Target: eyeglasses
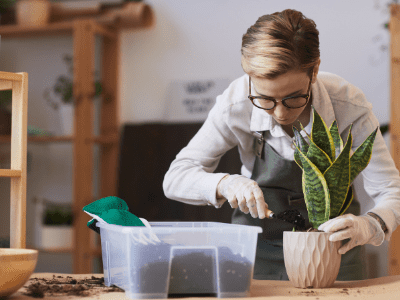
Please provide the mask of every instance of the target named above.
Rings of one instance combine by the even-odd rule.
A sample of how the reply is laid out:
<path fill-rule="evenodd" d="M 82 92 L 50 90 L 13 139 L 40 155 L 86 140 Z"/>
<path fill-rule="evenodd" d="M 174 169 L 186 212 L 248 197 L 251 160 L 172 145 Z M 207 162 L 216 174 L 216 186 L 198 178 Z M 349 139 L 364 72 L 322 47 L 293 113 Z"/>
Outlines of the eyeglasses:
<path fill-rule="evenodd" d="M 293 109 L 299 108 L 304 106 L 307 104 L 310 97 L 310 90 L 312 78 L 311 74 L 310 82 L 308 87 L 307 94 L 292 96 L 284 98 L 280 101 L 278 101 L 272 98 L 267 98 L 260 96 L 251 96 L 251 77 L 249 77 L 249 95 L 248 97 L 254 106 L 258 108 L 266 110 L 270 110 L 274 108 L 278 102 L 282 102 L 284 106 L 288 108 Z"/>

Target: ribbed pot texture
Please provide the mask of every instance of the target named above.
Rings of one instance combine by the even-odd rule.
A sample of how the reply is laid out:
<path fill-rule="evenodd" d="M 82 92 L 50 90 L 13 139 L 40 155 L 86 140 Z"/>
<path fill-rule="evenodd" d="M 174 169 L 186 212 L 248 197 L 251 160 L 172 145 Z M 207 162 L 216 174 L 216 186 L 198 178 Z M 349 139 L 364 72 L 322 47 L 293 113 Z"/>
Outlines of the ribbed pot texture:
<path fill-rule="evenodd" d="M 341 261 L 341 255 L 337 253 L 341 245 L 341 241 L 333 242 L 329 241 L 329 236 L 333 233 L 321 232 L 297 232 L 285 231 L 283 234 L 283 240 L 284 262 L 289 279 L 294 286 L 300 288 L 324 288 L 331 287 L 334 283 L 338 275 Z"/>

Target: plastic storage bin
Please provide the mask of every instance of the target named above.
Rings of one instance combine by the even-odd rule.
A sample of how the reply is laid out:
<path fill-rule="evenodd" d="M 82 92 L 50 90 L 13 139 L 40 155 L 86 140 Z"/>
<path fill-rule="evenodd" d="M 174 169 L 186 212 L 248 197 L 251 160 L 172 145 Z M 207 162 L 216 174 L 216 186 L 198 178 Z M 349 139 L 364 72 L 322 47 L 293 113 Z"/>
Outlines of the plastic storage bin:
<path fill-rule="evenodd" d="M 219 298 L 236 297 L 248 297 L 253 274 L 257 240 L 258 234 L 262 232 L 262 227 L 212 222 L 149 222 L 152 228 L 140 227 L 132 227 L 106 224 L 98 222 L 96 224 L 100 229 L 103 265 L 104 271 L 104 281 L 106 286 L 115 285 L 125 290 L 126 297 L 133 299 L 143 299 L 168 298 L 168 294 L 213 294 Z M 150 230 L 157 236 L 160 242 L 156 242 L 151 238 Z"/>

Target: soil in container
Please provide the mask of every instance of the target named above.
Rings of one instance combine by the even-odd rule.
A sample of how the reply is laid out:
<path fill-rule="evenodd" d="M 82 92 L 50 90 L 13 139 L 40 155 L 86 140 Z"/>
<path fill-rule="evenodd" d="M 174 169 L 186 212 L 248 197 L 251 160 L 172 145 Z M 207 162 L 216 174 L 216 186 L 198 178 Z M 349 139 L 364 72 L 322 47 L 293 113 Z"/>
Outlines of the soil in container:
<path fill-rule="evenodd" d="M 170 280 L 168 288 L 169 297 L 180 297 L 187 295 L 217 296 L 217 288 L 218 280 L 216 272 L 215 251 L 211 249 L 175 249 L 171 264 Z M 171 245 L 166 243 L 161 243 L 156 246 L 146 247 L 144 260 L 140 264 L 142 267 L 138 270 L 132 270 L 133 274 L 139 273 L 139 282 L 137 292 L 142 293 L 162 293 L 165 291 L 166 279 L 168 275 L 169 264 L 168 260 L 163 261 L 160 257 L 165 257 L 165 252 L 169 256 Z M 220 264 L 220 292 L 246 292 L 251 282 L 251 270 L 252 266 L 249 260 L 239 254 L 234 255 L 228 246 L 218 248 Z"/>

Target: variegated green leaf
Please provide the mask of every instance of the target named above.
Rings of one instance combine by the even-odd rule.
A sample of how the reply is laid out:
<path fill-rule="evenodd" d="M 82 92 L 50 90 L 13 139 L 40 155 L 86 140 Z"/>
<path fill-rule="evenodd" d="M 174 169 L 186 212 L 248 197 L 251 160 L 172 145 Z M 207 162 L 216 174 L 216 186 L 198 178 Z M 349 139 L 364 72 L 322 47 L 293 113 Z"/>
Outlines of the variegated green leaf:
<path fill-rule="evenodd" d="M 302 187 L 307 207 L 309 220 L 313 227 L 317 228 L 329 219 L 330 211 L 330 199 L 329 190 L 327 184 L 323 175 L 318 169 L 296 146 L 303 166 L 303 170 Z"/>
<path fill-rule="evenodd" d="M 298 166 L 302 169 L 303 169 L 299 153 L 300 150 L 297 147 L 294 141 L 293 144 L 295 146 L 294 155 L 294 159 Z"/>
<path fill-rule="evenodd" d="M 350 178 L 350 152 L 352 144 L 351 126 L 350 126 L 348 138 L 345 146 L 343 150 L 338 157 L 333 163 L 326 171 L 323 175 L 327 183 L 330 194 L 331 207 L 330 216 L 338 215 L 345 201 L 348 190 Z"/>
<path fill-rule="evenodd" d="M 331 125 L 329 129 L 330 132 L 333 139 L 334 144 L 335 148 L 335 159 L 338 157 L 343 147 L 343 142 L 338 130 L 337 121 L 335 120 Z"/>
<path fill-rule="evenodd" d="M 323 119 L 320 116 L 312 105 L 313 111 L 313 123 L 311 133 L 311 137 L 314 143 L 321 149 L 330 157 L 331 161 L 335 161 L 335 147 L 333 139 L 327 126 Z"/>
<path fill-rule="evenodd" d="M 293 126 L 293 130 L 296 144 L 303 153 L 303 154 L 307 154 L 308 148 L 309 146 L 305 139 L 303 137 L 299 132 L 295 126 Z M 295 149 L 294 154 L 295 162 L 300 166 L 298 167 L 302 168 L 302 166 L 300 158 L 298 153 L 296 152 L 299 150 Z"/>
<path fill-rule="evenodd" d="M 302 152 L 303 154 L 307 154 L 307 153 L 309 146 L 305 139 L 304 138 L 300 133 L 296 127 L 294 126 L 293 125 L 293 130 L 295 138 L 296 143 L 299 148 Z"/>
<path fill-rule="evenodd" d="M 351 184 L 357 175 L 363 170 L 364 170 L 369 163 L 371 158 L 374 141 L 379 127 L 377 127 L 368 137 L 357 149 L 353 154 L 350 159 L 351 169 L 350 180 L 350 184 Z"/>
<path fill-rule="evenodd" d="M 321 173 L 324 173 L 332 164 L 332 162 L 328 155 L 321 149 L 315 144 L 313 140 L 310 140 L 310 143 L 309 148 L 307 154 L 307 158 L 318 168 Z"/>
<path fill-rule="evenodd" d="M 336 216 L 343 215 L 346 210 L 347 210 L 351 203 L 353 199 L 353 188 L 354 187 L 350 186 L 349 187 L 345 202 L 343 204 L 342 208 L 340 210 L 338 215 Z M 334 214 L 332 217 L 336 217 Z"/>

